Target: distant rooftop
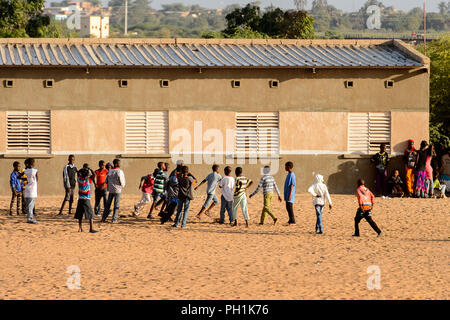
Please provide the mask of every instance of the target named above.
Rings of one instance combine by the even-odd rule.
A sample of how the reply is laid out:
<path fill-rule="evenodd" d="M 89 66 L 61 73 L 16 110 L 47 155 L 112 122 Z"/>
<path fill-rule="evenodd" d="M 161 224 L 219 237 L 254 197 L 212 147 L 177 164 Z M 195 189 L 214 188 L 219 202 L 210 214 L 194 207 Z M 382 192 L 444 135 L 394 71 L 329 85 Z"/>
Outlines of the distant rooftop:
<path fill-rule="evenodd" d="M 401 41 L 395 40 L 272 40 L 258 39 L 93 39 L 72 38 L 68 39 L 22 38 L 0 38 L 0 67 L 29 66 L 84 67 L 131 67 L 226 68 L 390 68 L 416 68 L 429 64 L 429 59 Z"/>

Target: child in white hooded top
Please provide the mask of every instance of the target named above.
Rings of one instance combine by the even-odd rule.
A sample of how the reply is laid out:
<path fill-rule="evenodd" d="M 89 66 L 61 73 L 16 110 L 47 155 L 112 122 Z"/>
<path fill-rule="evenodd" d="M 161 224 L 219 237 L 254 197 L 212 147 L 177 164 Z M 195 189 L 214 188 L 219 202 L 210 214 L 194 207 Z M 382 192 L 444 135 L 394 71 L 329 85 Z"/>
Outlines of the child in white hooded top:
<path fill-rule="evenodd" d="M 308 191 L 313 197 L 313 204 L 315 208 L 317 218 L 316 223 L 316 234 L 323 234 L 322 214 L 325 203 L 325 200 L 327 200 L 331 211 L 332 207 L 332 203 L 328 189 L 324 182 L 323 176 L 319 174 L 315 174 L 314 183 L 309 187 Z"/>

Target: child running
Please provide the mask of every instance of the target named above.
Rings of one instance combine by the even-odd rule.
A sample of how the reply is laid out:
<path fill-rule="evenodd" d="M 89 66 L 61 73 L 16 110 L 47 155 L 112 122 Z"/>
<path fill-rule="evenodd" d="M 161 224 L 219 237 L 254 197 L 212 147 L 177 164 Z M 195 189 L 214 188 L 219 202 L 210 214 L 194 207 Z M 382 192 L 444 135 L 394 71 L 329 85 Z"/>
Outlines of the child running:
<path fill-rule="evenodd" d="M 275 226 L 278 220 L 273 213 L 271 209 L 271 204 L 273 196 L 273 190 L 275 189 L 278 195 L 279 202 L 282 202 L 282 198 L 281 198 L 279 190 L 275 180 L 273 176 L 269 175 L 270 171 L 270 167 L 266 165 L 263 169 L 264 174 L 255 190 L 248 198 L 251 198 L 258 193 L 261 188 L 263 189 L 263 193 L 264 197 L 263 207 L 260 220 L 260 225 L 263 225 L 267 214 L 269 214 L 273 220 Z"/>
<path fill-rule="evenodd" d="M 154 178 L 153 194 L 153 202 L 151 206 L 150 210 L 148 214 L 147 219 L 152 219 L 156 218 L 152 215 L 152 213 L 155 208 L 157 204 L 159 199 L 163 197 L 163 195 L 165 187 L 165 183 L 167 178 L 164 172 L 165 168 L 165 164 L 162 162 L 158 162 L 157 167 L 155 170 L 159 171 L 158 172 Z"/>
<path fill-rule="evenodd" d="M 179 200 L 177 209 L 177 213 L 173 227 L 177 227 L 182 218 L 181 224 L 181 228 L 186 228 L 187 221 L 189 212 L 190 202 L 194 199 L 192 191 L 192 187 L 195 182 L 194 178 L 189 175 L 189 170 L 187 166 L 183 166 L 181 171 L 181 175 L 179 179 L 179 185 L 178 198 Z M 183 216 L 183 218 L 180 217 Z"/>
<path fill-rule="evenodd" d="M 230 225 L 233 220 L 233 191 L 235 184 L 235 179 L 231 175 L 232 169 L 228 165 L 224 170 L 225 176 L 221 179 L 219 183 L 219 187 L 222 193 L 221 198 L 220 218 L 218 220 L 218 224 L 224 224 L 225 216 L 225 210 L 227 211 L 229 219 Z"/>
<path fill-rule="evenodd" d="M 222 178 L 219 172 L 219 165 L 214 164 L 212 167 L 212 172 L 206 176 L 206 178 L 193 190 L 197 190 L 203 183 L 207 182 L 207 191 L 206 189 L 207 196 L 205 201 L 200 211 L 196 217 L 200 219 L 203 212 L 208 216 L 210 211 L 214 208 L 214 206 L 218 204 L 218 200 L 216 194 L 216 188 L 218 183 Z M 213 201 L 209 207 L 208 206 L 211 201 Z"/>
<path fill-rule="evenodd" d="M 169 172 L 168 174 L 169 167 L 169 163 L 165 162 L 167 163 L 164 163 L 164 169 L 163 171 L 166 178 L 164 187 L 164 191 L 160 199 L 156 204 L 155 209 L 159 209 L 158 208 L 161 204 L 161 208 L 159 213 L 158 214 L 159 217 L 161 217 L 164 211 L 168 204 L 168 186 Z"/>
<path fill-rule="evenodd" d="M 315 174 L 314 183 L 309 187 L 308 191 L 313 197 L 313 204 L 315 208 L 316 214 L 316 224 L 315 228 L 316 234 L 323 234 L 323 223 L 322 217 L 323 209 L 325 205 L 325 200 L 327 200 L 329 205 L 329 209 L 332 210 L 332 203 L 330 195 L 327 186 L 325 185 L 323 176 L 319 174 Z"/>
<path fill-rule="evenodd" d="M 356 191 L 356 196 L 358 200 L 359 207 L 354 218 L 355 222 L 355 233 L 352 235 L 355 237 L 360 237 L 359 229 L 359 225 L 360 221 L 364 218 L 370 225 L 379 236 L 381 236 L 381 231 L 378 227 L 376 223 L 372 220 L 371 213 L 374 203 L 374 196 L 372 192 L 365 186 L 365 182 L 362 178 L 357 181 L 358 187 Z"/>
<path fill-rule="evenodd" d="M 232 226 L 238 226 L 237 219 L 237 210 L 240 205 L 242 211 L 247 229 L 249 226 L 249 216 L 248 212 L 247 201 L 246 191 L 252 184 L 254 182 L 242 175 L 243 170 L 242 167 L 237 167 L 235 170 L 236 178 L 235 189 L 233 203 L 233 217 Z"/>
<path fill-rule="evenodd" d="M 13 171 L 11 172 L 10 179 L 10 185 L 12 194 L 11 198 L 9 215 L 13 215 L 13 212 L 14 202 L 16 202 L 16 209 L 17 215 L 20 215 L 21 208 L 23 200 L 23 190 L 24 188 L 23 183 L 21 177 L 21 167 L 19 162 L 16 160 L 13 164 Z"/>
<path fill-rule="evenodd" d="M 79 189 L 77 206 L 74 218 L 78 219 L 79 225 L 78 232 L 83 232 L 82 228 L 82 224 L 83 216 L 89 221 L 90 227 L 89 232 L 94 233 L 99 232 L 93 229 L 93 211 L 90 200 L 91 198 L 91 185 L 95 176 L 91 169 L 83 167 L 79 172 L 79 177 L 77 178 L 78 188 Z"/>
<path fill-rule="evenodd" d="M 34 218 L 34 211 L 35 203 L 37 196 L 38 171 L 38 170 L 34 168 L 35 164 L 35 160 L 32 158 L 28 158 L 25 162 L 25 169 L 24 173 L 27 177 L 28 182 L 25 189 L 24 195 L 26 212 L 27 214 L 27 223 L 33 224 L 37 224 L 37 222 Z"/>
<path fill-rule="evenodd" d="M 181 173 L 182 165 L 177 163 L 177 167 L 171 173 L 168 179 L 167 187 L 167 191 L 168 203 L 164 211 L 161 212 L 161 225 L 171 220 L 176 208 L 177 208 L 179 200 L 178 201 L 179 186 L 178 177 Z"/>
<path fill-rule="evenodd" d="M 140 202 L 135 205 L 134 208 L 133 216 L 138 216 L 139 214 L 139 208 L 147 203 L 151 203 L 151 196 L 153 192 L 155 177 L 158 174 L 159 170 L 155 169 L 153 173 L 154 174 L 149 174 L 146 176 L 141 177 L 140 183 L 138 189 L 142 190 L 142 196 Z"/>

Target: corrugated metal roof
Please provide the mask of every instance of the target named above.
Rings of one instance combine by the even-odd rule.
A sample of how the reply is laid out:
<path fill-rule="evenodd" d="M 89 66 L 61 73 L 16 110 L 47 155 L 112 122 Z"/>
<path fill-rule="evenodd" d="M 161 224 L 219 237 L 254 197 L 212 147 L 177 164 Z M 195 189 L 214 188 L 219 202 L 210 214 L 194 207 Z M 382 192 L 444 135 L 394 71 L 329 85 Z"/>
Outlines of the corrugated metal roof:
<path fill-rule="evenodd" d="M 393 68 L 411 68 L 423 66 L 426 62 L 426 58 L 399 41 L 372 41 L 342 40 L 338 41 L 310 40 L 278 40 L 168 39 L 11 39 L 0 39 L 0 66 L 31 66 L 110 67 L 172 67 L 253 68 L 257 67 L 268 68 L 370 68 L 374 67 Z"/>

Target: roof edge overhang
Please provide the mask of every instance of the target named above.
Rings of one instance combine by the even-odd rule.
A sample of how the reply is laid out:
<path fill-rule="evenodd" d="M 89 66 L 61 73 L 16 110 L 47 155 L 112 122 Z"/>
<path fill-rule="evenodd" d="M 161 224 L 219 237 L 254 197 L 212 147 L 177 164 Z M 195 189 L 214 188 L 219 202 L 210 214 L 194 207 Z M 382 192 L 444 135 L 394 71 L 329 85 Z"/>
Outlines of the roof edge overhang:
<path fill-rule="evenodd" d="M 255 69 L 266 69 L 270 70 L 279 69 L 315 69 L 340 70 L 349 69 L 353 70 L 358 69 L 424 69 L 428 67 L 424 66 L 341 66 L 343 67 L 337 66 L 275 66 L 271 67 L 265 66 L 224 66 L 226 67 L 218 66 L 153 66 L 131 65 L 130 66 L 124 65 L 1 65 L 0 69 L 15 68 L 46 68 L 69 69 L 121 69 L 137 69 L 135 68 L 144 69 L 185 69 L 196 70 L 200 69 L 204 70 L 209 69 L 221 70 L 228 69 L 246 69 L 250 70 Z"/>
<path fill-rule="evenodd" d="M 0 44 L 87 44 L 234 44 L 238 45 L 253 44 L 277 44 L 281 45 L 286 44 L 309 45 L 360 45 L 364 46 L 375 45 L 391 44 L 393 40 L 383 40 L 377 39 L 371 40 L 349 39 L 344 40 L 302 39 L 214 39 L 192 38 L 108 38 L 104 39 L 92 38 L 0 38 Z"/>
<path fill-rule="evenodd" d="M 417 61 L 421 63 L 427 67 L 430 63 L 430 58 L 426 56 L 411 46 L 400 40 L 398 40 L 394 39 L 393 41 L 392 39 L 392 44 L 399 50 L 412 59 Z"/>

